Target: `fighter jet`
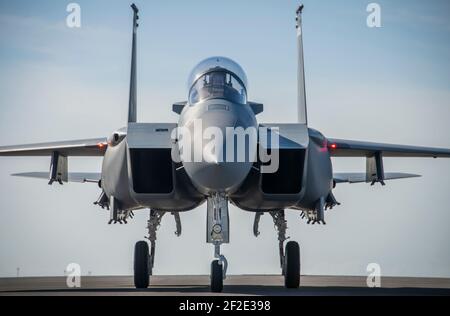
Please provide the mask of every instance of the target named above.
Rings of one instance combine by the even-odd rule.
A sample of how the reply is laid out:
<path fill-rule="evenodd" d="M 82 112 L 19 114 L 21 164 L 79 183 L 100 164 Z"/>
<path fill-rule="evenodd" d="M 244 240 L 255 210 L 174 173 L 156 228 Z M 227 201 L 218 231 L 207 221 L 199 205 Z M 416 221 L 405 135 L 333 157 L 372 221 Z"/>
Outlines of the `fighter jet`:
<path fill-rule="evenodd" d="M 342 183 L 365 183 L 385 185 L 385 181 L 413 177 L 418 175 L 384 172 L 383 157 L 411 157 L 450 158 L 450 149 L 445 149 L 376 143 L 328 138 L 318 131 L 308 127 L 305 84 L 302 25 L 302 5 L 296 12 L 296 24 L 298 51 L 298 120 L 296 124 L 258 123 L 257 117 L 264 109 L 263 104 L 248 101 L 246 73 L 236 62 L 224 57 L 211 57 L 199 63 L 193 70 L 189 78 L 187 101 L 174 103 L 172 110 L 180 115 L 178 123 L 138 123 L 136 93 L 138 8 L 132 3 L 133 16 L 131 72 L 127 127 L 119 129 L 106 138 L 102 138 L 16 146 L 0 147 L 0 156 L 50 156 L 50 171 L 14 174 L 16 176 L 48 179 L 50 184 L 67 182 L 98 183 L 101 193 L 95 204 L 109 211 L 109 224 L 125 223 L 132 218 L 135 211 L 149 210 L 147 241 L 136 242 L 134 253 L 134 281 L 136 288 L 148 288 L 154 265 L 156 234 L 164 214 L 172 215 L 176 223 L 177 235 L 181 234 L 180 213 L 194 210 L 206 202 L 206 241 L 214 246 L 214 259 L 211 264 L 211 291 L 222 292 L 228 263 L 219 246 L 230 241 L 228 209 L 229 203 L 255 215 L 253 230 L 255 236 L 259 236 L 258 225 L 261 216 L 267 213 L 272 217 L 278 234 L 281 272 L 287 288 L 297 288 L 300 284 L 300 245 L 294 241 L 287 242 L 285 210 L 293 210 L 309 224 L 325 224 L 325 211 L 339 205 L 333 193 L 335 186 Z M 68 158 L 76 156 L 103 156 L 101 173 L 68 173 Z M 333 173 L 332 157 L 363 157 L 367 160 L 365 173 Z"/>

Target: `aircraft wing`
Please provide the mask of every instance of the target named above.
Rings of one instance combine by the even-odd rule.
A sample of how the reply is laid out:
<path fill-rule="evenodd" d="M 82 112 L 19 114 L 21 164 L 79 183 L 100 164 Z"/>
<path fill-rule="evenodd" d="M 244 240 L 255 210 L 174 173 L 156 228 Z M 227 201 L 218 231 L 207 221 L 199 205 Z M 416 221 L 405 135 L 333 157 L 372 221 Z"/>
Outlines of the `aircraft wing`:
<path fill-rule="evenodd" d="M 388 144 L 358 141 L 337 139 L 328 139 L 328 148 L 329 146 L 331 156 L 338 157 L 370 157 L 377 153 L 382 153 L 383 157 L 421 157 L 444 158 L 450 158 L 450 149 L 424 147 Z"/>
<path fill-rule="evenodd" d="M 335 183 L 369 183 L 373 180 L 369 178 L 368 178 L 366 173 L 334 173 L 333 176 Z M 385 173 L 384 176 L 384 180 L 404 179 L 407 178 L 421 177 L 422 176 L 416 174 L 400 173 Z"/>
<path fill-rule="evenodd" d="M 0 147 L 0 156 L 51 156 L 54 152 L 58 152 L 61 155 L 66 157 L 73 156 L 103 156 L 107 147 L 107 138 L 98 138 L 96 139 L 91 139 L 67 141 L 60 142 L 42 143 L 35 144 Z"/>
<path fill-rule="evenodd" d="M 101 177 L 101 173 L 85 173 L 73 172 L 69 172 L 68 175 L 68 182 L 85 183 L 89 182 L 90 183 L 97 183 L 100 181 Z M 49 180 L 49 172 L 31 172 L 27 173 L 22 173 L 12 174 L 12 176 L 20 177 L 33 178 Z"/>

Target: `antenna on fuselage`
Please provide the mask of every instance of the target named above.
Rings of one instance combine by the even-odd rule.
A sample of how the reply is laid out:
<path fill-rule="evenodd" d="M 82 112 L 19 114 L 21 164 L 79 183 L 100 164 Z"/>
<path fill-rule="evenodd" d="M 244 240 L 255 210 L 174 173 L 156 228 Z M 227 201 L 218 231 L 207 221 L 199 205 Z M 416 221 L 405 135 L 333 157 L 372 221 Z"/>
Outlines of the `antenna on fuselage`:
<path fill-rule="evenodd" d="M 128 119 L 128 123 L 135 123 L 137 120 L 137 86 L 136 79 L 137 75 L 136 64 L 136 59 L 137 29 L 139 25 L 137 21 L 140 19 L 138 15 L 139 11 L 136 5 L 133 3 L 131 7 L 134 13 L 133 18 L 132 46 L 131 69 L 130 81 L 129 104 Z"/>
<path fill-rule="evenodd" d="M 305 78 L 304 58 L 303 43 L 302 20 L 302 12 L 304 8 L 304 5 L 300 5 L 296 12 L 296 20 L 297 38 L 298 60 L 298 68 L 297 72 L 298 82 L 298 98 L 297 102 L 298 118 L 298 123 L 304 124 L 308 124 L 307 115 L 306 93 Z"/>

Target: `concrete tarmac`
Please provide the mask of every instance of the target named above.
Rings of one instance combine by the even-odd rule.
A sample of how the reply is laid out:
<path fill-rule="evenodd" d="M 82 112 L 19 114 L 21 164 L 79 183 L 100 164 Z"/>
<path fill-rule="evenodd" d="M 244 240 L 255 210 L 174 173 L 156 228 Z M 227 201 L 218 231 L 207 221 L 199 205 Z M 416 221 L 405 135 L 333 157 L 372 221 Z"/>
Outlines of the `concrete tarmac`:
<path fill-rule="evenodd" d="M 420 278 L 386 277 L 381 278 L 381 288 L 368 288 L 366 284 L 366 277 L 340 276 L 302 276 L 300 289 L 285 289 L 283 276 L 263 275 L 244 275 L 242 276 L 228 276 L 224 283 L 224 291 L 220 295 L 231 296 L 252 295 L 261 296 L 320 296 L 324 295 L 339 296 L 404 295 L 441 295 L 450 296 L 450 279 L 436 278 Z M 150 288 L 143 290 L 134 289 L 133 277 L 127 276 L 82 276 L 81 281 L 81 288 L 71 289 L 66 286 L 66 277 L 4 278 L 0 279 L 0 296 L 10 295 L 79 296 L 97 296 L 101 295 L 116 296 L 130 295 L 137 296 L 197 296 L 218 295 L 209 292 L 209 276 L 152 276 Z"/>

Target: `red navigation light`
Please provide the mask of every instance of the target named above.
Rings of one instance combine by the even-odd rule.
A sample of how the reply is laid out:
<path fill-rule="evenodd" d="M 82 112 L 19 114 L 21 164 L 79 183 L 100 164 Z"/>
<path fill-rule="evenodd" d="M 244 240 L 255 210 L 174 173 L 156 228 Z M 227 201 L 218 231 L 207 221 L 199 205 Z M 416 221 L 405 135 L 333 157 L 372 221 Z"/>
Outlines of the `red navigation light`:
<path fill-rule="evenodd" d="M 332 149 L 336 149 L 337 147 L 338 146 L 334 143 L 330 145 L 331 150 Z"/>

